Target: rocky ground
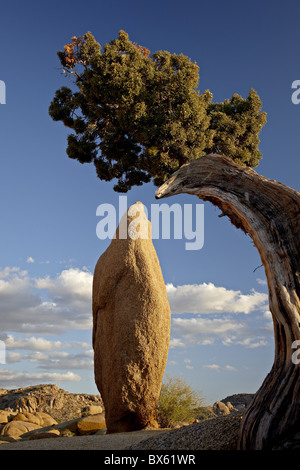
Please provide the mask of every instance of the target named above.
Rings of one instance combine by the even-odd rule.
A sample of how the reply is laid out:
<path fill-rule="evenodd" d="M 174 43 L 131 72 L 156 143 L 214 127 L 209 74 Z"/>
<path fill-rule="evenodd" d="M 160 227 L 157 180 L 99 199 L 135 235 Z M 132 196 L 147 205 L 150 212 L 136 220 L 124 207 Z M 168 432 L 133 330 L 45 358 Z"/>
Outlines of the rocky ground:
<path fill-rule="evenodd" d="M 40 385 L 31 387 L 10 390 L 0 389 L 0 444 L 0 450 L 17 449 L 68 449 L 79 448 L 86 449 L 115 448 L 145 450 L 153 449 L 220 450 L 232 450 L 237 448 L 238 433 L 242 416 L 252 398 L 251 394 L 239 394 L 230 396 L 205 409 L 204 415 L 209 418 L 192 424 L 179 426 L 179 429 L 146 430 L 133 433 L 121 433 L 117 435 L 106 435 L 105 413 L 100 395 L 74 394 L 67 392 L 55 385 Z"/>
<path fill-rule="evenodd" d="M 237 450 L 239 432 L 243 411 L 234 411 L 229 414 L 206 420 L 186 426 L 175 429 L 163 434 L 146 439 L 132 445 L 127 449 L 138 450 Z"/>

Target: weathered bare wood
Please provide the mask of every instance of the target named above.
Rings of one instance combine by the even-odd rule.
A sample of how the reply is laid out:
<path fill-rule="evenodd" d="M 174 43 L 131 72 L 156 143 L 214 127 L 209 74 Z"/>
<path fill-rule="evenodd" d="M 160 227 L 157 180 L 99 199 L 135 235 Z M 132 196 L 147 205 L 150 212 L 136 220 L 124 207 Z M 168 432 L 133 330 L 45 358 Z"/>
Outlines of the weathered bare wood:
<path fill-rule="evenodd" d="M 267 277 L 269 293 L 269 303 L 274 325 L 275 353 L 273 366 L 251 403 L 242 421 L 239 449 L 265 449 L 282 448 L 284 442 L 292 442 L 300 428 L 300 367 L 295 360 L 295 341 L 300 339 L 300 193 L 276 181 L 265 178 L 250 168 L 245 168 L 222 156 L 208 155 L 192 161 L 183 166 L 163 185 L 156 191 L 156 199 L 183 193 L 195 195 L 203 200 L 207 200 L 218 206 L 234 225 L 249 234 L 259 252 Z"/>

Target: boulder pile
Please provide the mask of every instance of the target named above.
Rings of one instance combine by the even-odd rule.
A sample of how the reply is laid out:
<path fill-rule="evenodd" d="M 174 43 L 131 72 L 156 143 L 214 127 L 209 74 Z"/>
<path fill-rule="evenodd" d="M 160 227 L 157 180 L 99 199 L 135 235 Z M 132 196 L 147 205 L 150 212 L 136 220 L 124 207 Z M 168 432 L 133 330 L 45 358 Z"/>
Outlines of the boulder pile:
<path fill-rule="evenodd" d="M 55 384 L 41 384 L 39 385 L 14 389 L 0 389 L 0 417 L 3 410 L 9 414 L 13 412 L 28 413 L 32 413 L 41 412 L 49 414 L 52 418 L 58 422 L 69 421 L 73 419 L 78 418 L 84 415 L 93 414 L 102 412 L 103 407 L 103 403 L 100 395 L 70 393 L 60 388 Z"/>
<path fill-rule="evenodd" d="M 220 401 L 216 401 L 213 405 L 212 409 L 213 413 L 217 416 L 224 416 L 228 415 L 232 412 L 239 411 L 244 411 L 246 407 L 248 407 L 254 396 L 254 394 L 240 393 L 242 394 L 236 394 L 228 396 Z"/>
<path fill-rule="evenodd" d="M 10 412 L 1 410 L 0 415 L 0 443 L 13 442 L 20 440 L 29 439 L 29 440 L 38 439 L 94 434 L 98 432 L 104 433 L 106 429 L 105 414 L 103 411 L 99 414 L 83 416 L 76 419 L 61 423 L 57 423 L 49 414 L 41 412 L 26 412 L 22 413 L 18 412 Z M 100 407 L 97 408 L 93 411 L 99 411 Z"/>

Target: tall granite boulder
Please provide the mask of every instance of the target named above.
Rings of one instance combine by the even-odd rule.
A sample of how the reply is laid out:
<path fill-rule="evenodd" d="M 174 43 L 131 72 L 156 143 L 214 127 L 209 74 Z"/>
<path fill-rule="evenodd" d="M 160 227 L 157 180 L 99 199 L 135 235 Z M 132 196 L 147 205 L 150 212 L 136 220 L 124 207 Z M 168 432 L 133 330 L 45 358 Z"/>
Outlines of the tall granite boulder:
<path fill-rule="evenodd" d="M 135 431 L 147 427 L 157 427 L 156 413 L 162 381 L 168 354 L 170 334 L 170 309 L 164 281 L 156 252 L 151 239 L 151 225 L 145 215 L 142 203 L 138 202 L 131 206 L 124 215 L 108 248 L 100 257 L 95 267 L 93 283 L 93 337 L 95 381 L 104 403 L 107 433 Z"/>

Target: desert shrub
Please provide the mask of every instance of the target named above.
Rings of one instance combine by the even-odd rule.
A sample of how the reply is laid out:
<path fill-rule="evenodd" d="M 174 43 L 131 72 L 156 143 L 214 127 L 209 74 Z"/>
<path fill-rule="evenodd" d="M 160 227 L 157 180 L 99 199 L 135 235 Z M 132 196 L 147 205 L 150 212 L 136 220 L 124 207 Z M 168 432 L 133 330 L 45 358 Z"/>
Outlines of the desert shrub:
<path fill-rule="evenodd" d="M 171 377 L 167 376 L 165 381 L 162 384 L 158 408 L 158 422 L 161 427 L 174 427 L 183 423 L 192 423 L 198 416 L 203 404 L 203 398 L 199 392 L 192 390 L 191 386 L 186 383 L 181 377 Z"/>

